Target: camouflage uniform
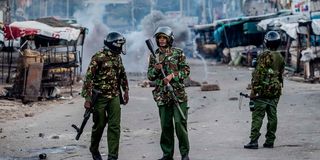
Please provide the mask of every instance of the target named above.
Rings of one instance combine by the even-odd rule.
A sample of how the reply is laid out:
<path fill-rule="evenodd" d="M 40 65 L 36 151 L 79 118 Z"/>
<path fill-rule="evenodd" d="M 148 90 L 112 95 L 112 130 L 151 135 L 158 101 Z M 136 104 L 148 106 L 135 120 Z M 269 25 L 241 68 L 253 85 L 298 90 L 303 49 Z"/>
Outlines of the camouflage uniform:
<path fill-rule="evenodd" d="M 163 53 L 158 49 L 156 52 L 157 57 L 162 65 L 166 76 L 167 75 L 174 73 L 175 77 L 171 80 L 170 84 L 172 85 L 175 95 L 176 95 L 183 113 L 186 118 L 185 120 L 182 118 L 170 94 L 166 89 L 166 86 L 163 81 L 163 76 L 160 70 L 156 70 L 153 66 L 156 64 L 156 60 L 152 55 L 150 58 L 148 70 L 148 80 L 155 81 L 156 85 L 152 93 L 155 101 L 159 109 L 160 118 L 162 131 L 161 136 L 160 143 L 164 156 L 172 158 L 174 153 L 174 126 L 175 128 L 177 137 L 179 141 L 179 147 L 181 155 L 188 155 L 189 151 L 189 144 L 187 126 L 187 113 L 188 109 L 187 102 L 187 95 L 185 91 L 184 79 L 188 77 L 190 73 L 190 69 L 186 61 L 185 55 L 181 49 L 175 48 L 169 48 L 171 54 L 167 55 Z M 172 123 L 174 118 L 174 124 Z"/>
<path fill-rule="evenodd" d="M 117 87 L 119 82 L 123 90 L 128 90 L 128 83 L 124 67 L 122 63 L 121 55 L 111 53 L 108 49 L 104 49 L 96 53 L 92 58 L 87 71 L 81 95 L 88 101 L 91 101 L 91 96 L 93 88 L 98 90 L 102 92 L 101 96 L 97 100 L 96 104 L 94 104 L 93 116 L 93 120 L 94 124 L 92 128 L 91 143 L 90 150 L 93 154 L 98 152 L 99 145 L 106 123 L 108 122 L 107 138 L 108 144 L 108 152 L 110 156 L 117 158 L 118 154 L 119 147 L 120 129 L 120 121 L 121 113 L 119 95 L 119 91 Z"/>
<path fill-rule="evenodd" d="M 250 134 L 251 141 L 257 141 L 260 136 L 260 131 L 265 113 L 267 113 L 268 122 L 267 127 L 266 139 L 265 144 L 273 146 L 276 136 L 275 135 L 277 127 L 277 106 L 281 93 L 281 89 L 283 85 L 283 80 L 282 76 L 284 69 L 285 64 L 284 60 L 282 56 L 279 52 L 273 51 L 267 51 L 258 56 L 257 66 L 254 72 L 253 70 L 251 83 L 252 87 L 251 96 L 255 96 L 259 97 L 254 101 L 254 110 L 252 113 L 251 136 Z"/>

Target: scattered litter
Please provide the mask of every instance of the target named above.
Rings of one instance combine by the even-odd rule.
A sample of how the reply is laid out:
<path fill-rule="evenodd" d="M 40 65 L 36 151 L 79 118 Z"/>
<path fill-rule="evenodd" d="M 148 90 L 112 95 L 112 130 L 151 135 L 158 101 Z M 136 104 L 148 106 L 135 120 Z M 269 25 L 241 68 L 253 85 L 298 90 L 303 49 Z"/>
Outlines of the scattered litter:
<path fill-rule="evenodd" d="M 248 84 L 247 89 L 246 87 L 247 90 L 251 90 L 251 84 Z"/>
<path fill-rule="evenodd" d="M 123 132 L 131 132 L 129 128 L 125 128 L 124 127 Z"/>
<path fill-rule="evenodd" d="M 219 86 L 216 84 L 202 84 L 201 89 L 201 91 L 215 91 L 220 90 Z"/>
<path fill-rule="evenodd" d="M 74 97 L 70 96 L 66 97 L 62 96 L 58 98 L 61 100 L 70 100 Z"/>
<path fill-rule="evenodd" d="M 25 113 L 25 117 L 33 117 L 34 115 L 34 113 Z"/>
<path fill-rule="evenodd" d="M 39 133 L 39 137 L 44 138 L 44 133 Z"/>
<path fill-rule="evenodd" d="M 52 136 L 51 140 L 52 139 L 59 139 L 59 136 Z"/>
<path fill-rule="evenodd" d="M 231 101 L 237 101 L 238 99 L 238 97 L 232 97 L 228 99 Z"/>
<path fill-rule="evenodd" d="M 201 86 L 200 82 L 195 81 L 190 79 L 191 78 L 188 78 L 184 80 L 184 83 L 186 87 L 196 87 Z"/>
<path fill-rule="evenodd" d="M 39 154 L 39 159 L 46 159 L 47 157 L 46 153 L 43 153 Z"/>

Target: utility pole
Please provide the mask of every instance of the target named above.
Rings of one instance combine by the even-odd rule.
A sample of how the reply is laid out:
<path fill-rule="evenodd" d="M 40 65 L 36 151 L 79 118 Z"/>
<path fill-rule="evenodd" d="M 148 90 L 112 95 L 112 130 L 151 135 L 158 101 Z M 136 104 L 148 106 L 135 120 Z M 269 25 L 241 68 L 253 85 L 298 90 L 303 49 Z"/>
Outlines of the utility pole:
<path fill-rule="evenodd" d="M 8 24 L 12 23 L 11 22 L 11 13 L 10 0 L 6 0 L 5 11 L 4 10 L 5 14 L 5 17 L 4 22 Z"/>
<path fill-rule="evenodd" d="M 131 3 L 131 16 L 132 30 L 135 30 L 135 17 L 134 12 L 135 8 L 134 4 L 134 0 L 132 0 Z"/>
<path fill-rule="evenodd" d="M 210 21 L 209 23 L 213 23 L 212 22 L 214 18 L 213 19 L 214 15 L 214 13 L 213 9 L 214 11 L 213 6 L 213 1 L 212 0 L 208 0 L 208 14 Z"/>
<path fill-rule="evenodd" d="M 180 0 L 180 16 L 182 17 L 184 13 L 183 12 L 183 0 Z"/>
<path fill-rule="evenodd" d="M 67 14 L 66 15 L 69 20 L 69 0 L 67 0 L 66 3 L 67 3 L 66 6 L 67 12 L 66 10 Z"/>
<path fill-rule="evenodd" d="M 39 13 L 38 17 L 42 17 L 42 13 L 41 15 L 42 11 L 41 13 L 42 9 L 42 1 L 39 1 Z"/>
<path fill-rule="evenodd" d="M 15 13 L 17 8 L 16 4 L 17 5 L 15 1 L 16 0 L 12 1 L 9 0 L 9 4 L 10 10 L 9 9 L 10 13 L 10 24 L 12 20 L 15 20 L 13 19 L 11 18 L 15 18 Z"/>
<path fill-rule="evenodd" d="M 152 13 L 152 12 L 154 8 L 153 9 L 154 4 L 154 0 L 150 0 L 150 13 Z"/>
<path fill-rule="evenodd" d="M 204 0 L 202 0 L 202 12 L 201 19 L 202 17 L 201 22 L 201 24 L 206 24 L 207 23 L 206 18 L 206 1 Z"/>
<path fill-rule="evenodd" d="M 190 6 L 191 0 L 188 0 L 187 3 L 186 12 L 186 16 L 190 16 Z"/>
<path fill-rule="evenodd" d="M 46 0 L 44 1 L 45 11 L 45 17 L 49 16 L 48 15 L 48 0 Z"/>

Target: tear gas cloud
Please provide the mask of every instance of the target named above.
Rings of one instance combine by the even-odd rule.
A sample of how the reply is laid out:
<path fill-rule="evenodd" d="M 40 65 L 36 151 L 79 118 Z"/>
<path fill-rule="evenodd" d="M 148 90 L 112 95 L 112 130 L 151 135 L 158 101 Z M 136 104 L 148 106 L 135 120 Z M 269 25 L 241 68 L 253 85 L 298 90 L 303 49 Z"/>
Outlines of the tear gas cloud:
<path fill-rule="evenodd" d="M 187 27 L 190 22 L 190 18 L 198 18 L 198 20 L 190 23 L 196 23 L 209 16 L 203 17 L 203 13 L 211 14 L 213 13 L 212 9 L 221 10 L 221 3 L 230 4 L 229 8 L 235 8 L 241 11 L 240 6 L 241 2 L 234 3 L 230 0 L 218 0 L 210 2 L 206 0 L 193 0 L 183 1 L 182 5 L 184 16 L 170 16 L 170 12 L 167 16 L 163 12 L 172 11 L 179 11 L 179 2 L 173 2 L 171 3 L 177 7 L 166 10 L 162 7 L 158 6 L 162 4 L 158 1 L 142 0 L 136 0 L 132 1 L 136 8 L 131 8 L 132 11 L 146 7 L 144 14 L 136 12 L 135 15 L 128 15 L 128 13 L 134 14 L 134 12 L 121 12 L 131 7 L 132 3 L 124 4 L 118 6 L 119 11 L 115 10 L 116 14 L 111 11 L 107 12 L 108 5 L 115 5 L 110 1 L 92 1 L 80 0 L 60 1 L 48 0 L 42 3 L 31 0 L 29 5 L 19 5 L 26 10 L 26 17 L 33 18 L 37 18 L 43 16 L 53 16 L 69 18 L 69 14 L 76 19 L 78 23 L 84 27 L 88 28 L 88 34 L 86 34 L 85 42 L 83 48 L 83 63 L 82 70 L 86 70 L 92 56 L 95 53 L 103 47 L 103 40 L 109 31 L 119 31 L 123 33 L 127 40 L 126 47 L 127 55 L 122 56 L 127 71 L 132 72 L 145 72 L 147 68 L 149 53 L 145 44 L 145 40 L 148 38 L 153 38 L 154 31 L 160 26 L 170 26 L 173 30 L 175 39 L 174 42 L 174 46 L 184 49 L 186 43 L 191 43 L 190 29 Z M 120 20 L 123 23 L 127 22 L 128 26 L 121 26 L 131 31 L 124 31 L 119 28 L 111 28 L 117 23 L 114 21 L 110 21 L 110 19 Z M 234 9 L 227 14 L 237 13 Z M 145 17 L 141 20 L 136 18 L 138 17 Z M 162 9 L 162 11 L 157 11 L 153 9 Z M 40 11 L 39 7 L 46 8 Z M 130 29 L 137 28 L 134 32 Z M 148 13 L 148 7 L 150 7 L 149 14 Z M 203 12 L 202 10 L 208 10 L 207 12 Z M 60 7 L 51 7 L 55 5 Z M 115 15 L 118 17 L 113 17 Z"/>
<path fill-rule="evenodd" d="M 136 31 L 132 31 L 124 34 L 126 40 L 126 55 L 122 55 L 123 62 L 125 66 L 126 72 L 146 72 L 148 63 L 149 52 L 144 41 L 149 38 L 153 38 L 154 32 L 158 26 L 168 26 L 172 28 L 174 33 L 175 38 L 174 45 L 180 48 L 183 48 L 189 36 L 189 31 L 187 27 L 187 23 L 183 22 L 181 19 L 175 18 L 166 17 L 162 12 L 158 11 L 154 11 L 148 15 L 144 17 L 140 25 L 140 30 Z M 88 6 L 86 10 L 77 11 L 74 15 L 80 25 L 88 28 L 89 31 L 86 37 L 84 45 L 83 68 L 84 72 L 86 70 L 92 56 L 95 53 L 103 47 L 103 40 L 109 31 L 118 31 L 103 24 L 104 9 L 104 5 L 93 5 Z"/>
<path fill-rule="evenodd" d="M 90 62 L 91 58 L 93 55 L 95 53 L 103 47 L 103 41 L 108 31 L 110 30 L 109 27 L 102 23 L 103 21 L 102 13 L 104 12 L 104 7 L 105 6 L 97 4 L 93 4 L 89 5 L 86 9 L 79 10 L 75 12 L 73 16 L 76 18 L 78 23 L 87 28 L 88 28 L 88 33 L 86 36 L 83 48 L 83 62 L 82 71 L 86 71 L 87 67 Z"/>
<path fill-rule="evenodd" d="M 157 27 L 162 26 L 168 26 L 172 28 L 175 36 L 175 45 L 178 47 L 183 48 L 188 38 L 189 32 L 186 23 L 180 22 L 176 19 L 169 18 L 165 16 L 165 15 L 158 11 L 153 11 L 152 13 L 144 17 L 141 23 L 141 31 L 134 31 L 127 34 L 125 36 L 127 39 L 127 55 L 123 56 L 124 64 L 128 72 L 146 72 L 147 68 L 149 55 L 150 53 L 147 47 L 146 48 L 145 40 L 149 38 L 153 38 L 154 33 Z M 156 43 L 155 46 L 156 48 Z"/>

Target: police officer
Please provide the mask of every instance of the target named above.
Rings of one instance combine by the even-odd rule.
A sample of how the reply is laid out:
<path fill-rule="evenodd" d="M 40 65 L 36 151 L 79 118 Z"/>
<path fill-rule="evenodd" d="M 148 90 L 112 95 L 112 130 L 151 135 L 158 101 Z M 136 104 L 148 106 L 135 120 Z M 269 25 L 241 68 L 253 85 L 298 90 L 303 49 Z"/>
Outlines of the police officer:
<path fill-rule="evenodd" d="M 277 50 L 281 41 L 279 33 L 275 31 L 269 31 L 265 36 L 264 44 L 268 50 L 259 55 L 256 67 L 252 74 L 251 86 L 252 86 L 250 97 L 254 105 L 252 112 L 251 134 L 250 137 L 251 140 L 248 144 L 244 145 L 244 148 L 251 149 L 258 149 L 258 140 L 260 136 L 260 131 L 263 121 L 266 112 L 268 121 L 267 126 L 267 132 L 265 136 L 266 140 L 262 147 L 269 148 L 274 148 L 274 142 L 276 138 L 275 134 L 277 129 L 277 105 L 280 97 L 283 84 L 283 79 L 282 75 L 284 71 L 285 64 L 284 59 L 281 54 Z"/>
<path fill-rule="evenodd" d="M 94 160 L 103 160 L 99 152 L 99 144 L 105 127 L 108 121 L 107 137 L 108 145 L 108 160 L 114 160 L 118 159 L 119 142 L 120 134 L 120 115 L 121 117 L 120 101 L 121 97 L 119 89 L 121 87 L 124 92 L 123 97 L 123 104 L 127 104 L 129 99 L 128 92 L 129 88 L 126 74 L 120 54 L 123 53 L 123 46 L 125 43 L 125 39 L 119 32 L 111 32 L 106 37 L 104 41 L 104 48 L 93 56 L 88 68 L 83 86 L 82 95 L 85 99 L 84 107 L 87 109 L 93 107 L 93 120 L 94 124 L 92 128 L 90 151 Z M 92 89 L 97 89 L 103 93 L 97 98 L 96 103 L 92 106 L 91 101 Z"/>
<path fill-rule="evenodd" d="M 159 111 L 161 126 L 162 131 L 160 141 L 160 145 L 163 152 L 163 157 L 159 160 L 173 160 L 174 150 L 174 132 L 176 132 L 177 137 L 179 141 L 179 147 L 182 160 L 189 160 L 188 153 L 189 155 L 189 143 L 187 125 L 187 113 L 188 109 L 187 100 L 187 96 L 184 85 L 183 81 L 188 77 L 190 73 L 190 69 L 186 61 L 186 58 L 182 50 L 172 46 L 174 39 L 173 33 L 170 27 L 165 26 L 163 27 L 158 27 L 154 35 L 158 48 L 156 52 L 157 57 L 149 56 L 150 58 L 147 75 L 150 81 L 155 81 L 156 85 L 154 90 L 152 91 L 154 99 L 157 104 Z M 170 83 L 172 85 L 174 93 L 178 100 L 185 119 L 182 118 L 178 109 L 173 100 L 172 96 L 166 88 L 166 84 Z M 166 76 L 164 77 L 161 71 L 162 68 Z M 159 60 L 159 64 L 155 58 Z"/>

